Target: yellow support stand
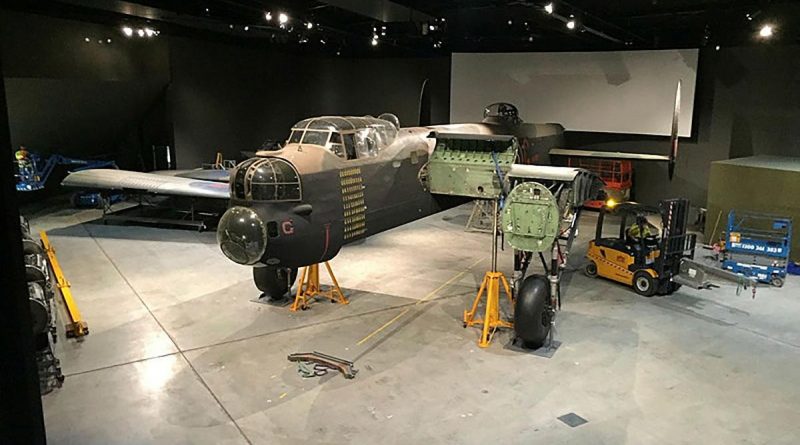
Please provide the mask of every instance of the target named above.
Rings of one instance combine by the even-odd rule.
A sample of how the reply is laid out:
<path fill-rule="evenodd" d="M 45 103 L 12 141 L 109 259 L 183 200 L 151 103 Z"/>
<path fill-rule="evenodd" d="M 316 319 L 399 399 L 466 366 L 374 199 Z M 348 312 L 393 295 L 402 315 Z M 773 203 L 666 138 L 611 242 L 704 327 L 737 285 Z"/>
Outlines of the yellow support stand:
<path fill-rule="evenodd" d="M 40 235 L 43 246 L 48 256 L 50 265 L 56 278 L 56 282 L 65 303 L 68 315 L 71 322 L 66 324 L 65 327 L 67 337 L 81 337 L 89 334 L 87 322 L 82 320 L 80 312 L 71 293 L 70 284 L 65 277 L 55 254 L 55 250 L 51 244 L 45 232 L 41 230 Z"/>
<path fill-rule="evenodd" d="M 333 286 L 327 291 L 322 290 L 319 280 L 319 264 L 315 264 L 305 267 L 302 272 L 294 303 L 290 307 L 290 311 L 304 310 L 309 308 L 309 303 L 314 299 L 318 297 L 326 298 L 336 303 L 345 304 L 349 303 L 342 292 L 334 274 L 327 260 L 324 264 L 333 282 Z"/>
<path fill-rule="evenodd" d="M 502 272 L 491 271 L 486 273 L 470 311 L 464 311 L 463 322 L 465 327 L 483 324 L 482 331 L 478 346 L 484 348 L 489 346 L 494 332 L 498 328 L 512 328 L 514 323 L 500 319 L 499 307 L 500 285 L 502 284 L 504 290 L 513 308 L 513 303 L 512 294 L 507 280 Z M 485 292 L 486 298 L 485 313 L 483 318 L 475 318 L 479 304 Z"/>

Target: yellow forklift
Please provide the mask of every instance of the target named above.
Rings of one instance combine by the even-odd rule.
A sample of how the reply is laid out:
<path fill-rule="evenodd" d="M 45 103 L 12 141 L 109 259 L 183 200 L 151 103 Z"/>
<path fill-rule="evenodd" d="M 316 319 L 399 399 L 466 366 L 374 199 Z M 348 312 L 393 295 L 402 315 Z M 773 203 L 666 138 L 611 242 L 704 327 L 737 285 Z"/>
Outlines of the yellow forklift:
<path fill-rule="evenodd" d="M 602 208 L 598 218 L 595 237 L 589 244 L 587 255 L 589 262 L 585 267 L 584 271 L 587 276 L 594 277 L 599 276 L 632 286 L 636 293 L 648 297 L 655 294 L 664 295 L 670 294 L 681 286 L 672 279 L 679 273 L 681 261 L 685 258 L 693 258 L 697 235 L 686 233 L 689 207 L 689 201 L 685 199 L 662 200 L 658 206 L 648 206 L 633 202 L 609 203 Z M 619 216 L 619 229 L 614 236 L 603 236 L 603 228 L 609 214 Z M 648 217 L 660 220 L 661 228 L 648 222 Z"/>

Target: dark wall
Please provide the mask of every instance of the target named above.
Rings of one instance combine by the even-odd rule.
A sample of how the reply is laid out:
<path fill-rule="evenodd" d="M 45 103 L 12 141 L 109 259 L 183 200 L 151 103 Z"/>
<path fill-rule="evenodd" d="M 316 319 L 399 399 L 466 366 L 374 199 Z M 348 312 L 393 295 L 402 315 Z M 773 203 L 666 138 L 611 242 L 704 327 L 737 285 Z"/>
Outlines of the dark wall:
<path fill-rule="evenodd" d="M 4 57 L 3 76 L 7 91 L 12 147 L 23 145 L 36 152 L 61 154 L 79 157 L 88 157 L 104 154 L 120 155 L 120 142 L 137 131 L 142 119 L 155 105 L 169 81 L 169 49 L 165 42 L 154 39 L 126 39 L 113 27 L 0 10 L 0 33 Z M 122 164 L 131 164 L 135 156 L 128 156 Z"/>
<path fill-rule="evenodd" d="M 759 46 L 702 50 L 700 56 L 693 137 L 689 139 L 682 138 L 675 177 L 672 182 L 667 181 L 666 165 L 655 163 L 635 163 L 634 193 L 637 200 L 651 204 L 662 198 L 682 196 L 687 197 L 695 204 L 705 206 L 711 161 L 762 154 L 800 156 L 800 89 L 800 46 Z M 611 135 L 584 133 L 568 133 L 566 139 L 568 145 L 615 151 L 638 151 L 664 154 L 668 152 L 669 142 L 664 138 L 655 138 L 632 135 Z"/>
<path fill-rule="evenodd" d="M 184 168 L 212 161 L 216 152 L 222 152 L 225 157 L 234 158 L 242 150 L 256 150 L 266 140 L 285 140 L 292 124 L 307 117 L 322 115 L 377 115 L 384 112 L 396 113 L 404 125 L 414 125 L 417 121 L 420 88 L 424 79 L 430 78 L 433 119 L 446 123 L 449 106 L 449 58 L 425 59 L 380 59 L 368 60 L 288 55 L 266 48 L 252 48 L 173 37 L 170 41 L 172 77 L 169 98 L 173 120 L 178 166 Z"/>
<path fill-rule="evenodd" d="M 416 124 L 420 85 L 429 77 L 434 122 L 446 122 L 449 105 L 449 58 L 421 59 L 354 59 L 283 54 L 267 44 L 260 46 L 255 42 L 221 43 L 205 39 L 162 35 L 153 39 L 125 38 L 117 27 L 0 10 L 0 35 L 6 62 L 2 73 L 7 89 L 13 148 L 23 144 L 32 151 L 82 157 L 110 154 L 125 168 L 149 168 L 151 145 L 175 145 L 178 168 L 191 168 L 213 160 L 217 151 L 233 159 L 242 150 L 255 150 L 267 139 L 284 140 L 292 124 L 309 116 L 328 114 L 379 114 L 386 111 L 397 114 L 404 125 Z"/>

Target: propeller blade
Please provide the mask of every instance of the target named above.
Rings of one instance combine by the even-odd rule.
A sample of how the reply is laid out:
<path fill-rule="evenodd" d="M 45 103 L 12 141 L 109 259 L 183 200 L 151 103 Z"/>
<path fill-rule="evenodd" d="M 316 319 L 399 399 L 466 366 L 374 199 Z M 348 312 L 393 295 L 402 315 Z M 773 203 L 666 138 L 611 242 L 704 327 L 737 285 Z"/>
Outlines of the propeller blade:
<path fill-rule="evenodd" d="M 675 101 L 673 113 L 671 133 L 671 144 L 669 157 L 668 172 L 669 179 L 672 180 L 674 173 L 677 157 L 678 156 L 679 140 L 678 133 L 681 96 L 681 80 L 678 80 L 675 96 Z"/>

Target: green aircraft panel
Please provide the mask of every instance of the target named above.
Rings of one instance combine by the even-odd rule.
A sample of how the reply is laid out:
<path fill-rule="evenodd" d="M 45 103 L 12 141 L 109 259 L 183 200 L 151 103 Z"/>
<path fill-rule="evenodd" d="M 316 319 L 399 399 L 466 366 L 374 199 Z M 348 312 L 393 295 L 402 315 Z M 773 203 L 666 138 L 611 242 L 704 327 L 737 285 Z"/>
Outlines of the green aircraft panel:
<path fill-rule="evenodd" d="M 540 252 L 550 249 L 559 233 L 560 225 L 560 213 L 557 201 L 553 194 L 544 186 L 536 182 L 523 182 L 514 187 L 506 199 L 502 215 L 502 229 L 509 244 L 517 250 L 533 252 Z"/>

